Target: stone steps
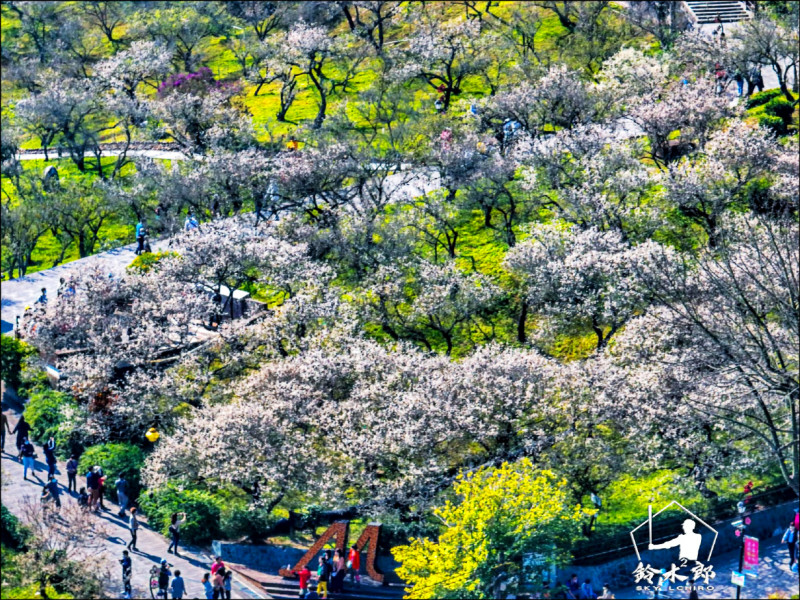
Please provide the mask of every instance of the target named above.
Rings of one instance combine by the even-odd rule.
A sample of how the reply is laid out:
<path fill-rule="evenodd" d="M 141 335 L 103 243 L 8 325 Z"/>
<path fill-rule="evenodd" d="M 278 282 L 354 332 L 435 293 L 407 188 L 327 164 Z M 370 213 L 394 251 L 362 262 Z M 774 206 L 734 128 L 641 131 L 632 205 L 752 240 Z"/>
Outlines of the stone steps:
<path fill-rule="evenodd" d="M 367 585 L 357 586 L 351 586 L 346 582 L 344 593 L 338 594 L 328 593 L 329 598 L 337 600 L 399 600 L 403 598 L 404 594 L 403 588 L 399 587 L 395 590 L 387 591 L 380 587 Z M 299 592 L 299 587 L 297 582 L 289 582 L 290 585 L 262 584 L 261 588 L 270 598 L 282 600 L 294 599 L 298 598 Z M 310 583 L 310 589 L 316 589 L 316 583 Z"/>
<path fill-rule="evenodd" d="M 262 592 L 269 598 L 280 599 L 296 599 L 299 595 L 298 581 L 253 570 L 241 565 L 230 563 L 226 563 L 237 575 Z M 404 595 L 404 586 L 400 584 L 381 585 L 362 575 L 362 586 L 357 586 L 345 581 L 345 592 L 341 594 L 328 594 L 329 598 L 339 600 L 367 600 L 371 599 L 380 600 L 401 600 Z M 316 589 L 316 582 L 310 584 L 311 589 Z"/>
<path fill-rule="evenodd" d="M 702 1 L 687 1 L 685 3 L 699 24 L 707 24 L 714 23 L 718 15 L 723 23 L 731 23 L 749 19 L 751 15 L 746 10 L 743 2 L 733 1 L 704 2 Z"/>

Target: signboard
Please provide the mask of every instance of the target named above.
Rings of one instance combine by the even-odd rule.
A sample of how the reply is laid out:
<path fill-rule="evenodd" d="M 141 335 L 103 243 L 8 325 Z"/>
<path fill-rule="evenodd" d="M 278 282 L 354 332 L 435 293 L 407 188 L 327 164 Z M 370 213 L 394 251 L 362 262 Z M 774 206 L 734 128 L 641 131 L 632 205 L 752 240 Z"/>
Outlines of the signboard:
<path fill-rule="evenodd" d="M 756 576 L 758 571 L 759 538 L 750 536 L 744 536 L 744 548 L 743 567 L 742 572 L 747 575 Z"/>
<path fill-rule="evenodd" d="M 45 371 L 48 378 L 52 385 L 56 385 L 59 381 L 61 377 L 59 370 L 53 366 L 48 364 L 49 365 L 45 365 Z"/>
<path fill-rule="evenodd" d="M 745 578 L 746 578 L 745 574 L 739 572 L 734 570 L 731 575 L 731 583 L 736 586 L 743 587 L 745 586 Z"/>
<path fill-rule="evenodd" d="M 545 553 L 527 553 L 523 555 L 522 564 L 522 582 L 523 586 L 537 589 L 548 588 L 555 580 L 556 575 L 555 566 L 555 561 Z"/>

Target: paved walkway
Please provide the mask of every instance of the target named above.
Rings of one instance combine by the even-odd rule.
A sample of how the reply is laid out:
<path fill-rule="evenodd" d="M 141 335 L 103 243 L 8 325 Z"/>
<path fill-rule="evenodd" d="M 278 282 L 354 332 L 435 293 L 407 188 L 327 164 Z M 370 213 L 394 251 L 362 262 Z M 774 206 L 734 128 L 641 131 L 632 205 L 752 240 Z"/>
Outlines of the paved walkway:
<path fill-rule="evenodd" d="M 21 318 L 26 306 L 33 306 L 41 294 L 41 289 L 45 287 L 49 299 L 54 299 L 62 277 L 68 280 L 71 272 L 86 269 L 99 268 L 104 272 L 118 276 L 124 274 L 126 268 L 136 257 L 136 243 L 73 261 L 12 280 L 2 282 L 1 332 L 5 334 L 13 331 L 17 315 Z M 167 248 L 168 240 L 160 240 L 152 244 L 154 252 Z"/>
<path fill-rule="evenodd" d="M 196 547 L 182 547 L 180 558 L 166 552 L 169 540 L 146 526 L 146 519 L 142 519 L 142 527 L 139 531 L 137 542 L 138 551 L 131 553 L 133 568 L 132 584 L 135 598 L 150 598 L 149 585 L 149 572 L 152 566 L 160 563 L 161 558 L 165 558 L 181 572 L 187 587 L 187 598 L 205 598 L 204 590 L 201 582 L 203 573 L 208 572 L 212 561 L 210 552 Z M 20 515 L 20 507 L 27 497 L 38 501 L 47 470 L 45 463 L 40 460 L 36 461 L 37 472 L 25 482 L 21 463 L 17 461 L 15 451 L 15 436 L 8 436 L 1 460 L 3 477 L 2 502 L 10 511 Z M 118 506 L 105 498 L 106 510 L 98 516 L 107 532 L 103 553 L 109 560 L 112 578 L 107 587 L 109 592 L 119 594 L 121 590 L 121 570 L 117 563 L 130 538 L 126 524 L 117 516 Z M 232 598 L 266 598 L 234 577 Z M 77 497 L 66 493 L 67 480 L 64 460 L 58 462 L 57 479 L 63 489 L 62 503 L 77 503 Z M 4 408 L 13 429 L 18 419 L 18 411 L 13 409 L 14 404 L 4 392 Z M 37 445 L 37 453 L 41 458 L 44 452 Z M 85 486 L 84 477 L 79 477 L 79 488 L 82 480 Z"/>
<path fill-rule="evenodd" d="M 748 577 L 741 594 L 741 599 L 753 599 L 766 598 L 771 594 L 783 594 L 777 597 L 789 597 L 798 593 L 798 574 L 790 572 L 787 546 L 780 543 L 780 537 L 775 536 L 766 540 L 761 540 L 759 551 L 759 574 L 757 578 Z M 714 566 L 715 577 L 709 580 L 709 585 L 714 587 L 713 591 L 698 591 L 699 598 L 731 599 L 736 597 L 736 588 L 731 582 L 731 571 L 738 570 L 739 550 L 735 550 L 713 557 L 711 562 Z M 652 598 L 652 592 L 642 592 L 633 587 L 613 591 L 617 598 L 628 599 L 639 599 Z M 672 584 L 672 588 L 664 598 L 688 598 L 688 592 L 675 589 L 678 584 Z"/>
<path fill-rule="evenodd" d="M 147 157 L 164 160 L 184 160 L 188 157 L 182 152 L 178 151 L 152 150 L 130 150 L 126 152 L 127 157 Z M 27 152 L 18 154 L 17 159 L 21 161 L 30 160 L 49 160 L 49 162 L 53 162 L 57 160 L 70 160 L 68 154 L 66 153 L 59 157 L 57 153 L 52 150 L 49 150 L 47 157 L 44 152 Z M 118 156 L 123 152 L 119 150 L 101 150 L 101 156 L 105 157 Z M 84 156 L 93 158 L 95 154 L 87 152 Z"/>
<path fill-rule="evenodd" d="M 69 279 L 70 273 L 98 267 L 103 272 L 117 276 L 123 275 L 126 269 L 136 257 L 135 252 L 137 245 L 134 243 L 37 272 L 12 280 L 4 281 L 0 284 L 2 295 L 2 306 L 0 310 L 2 317 L 0 333 L 7 334 L 14 330 L 17 316 L 22 317 L 26 306 L 33 306 L 41 294 L 41 289 L 45 287 L 49 299 L 54 299 L 62 277 Z M 420 196 L 432 191 L 438 185 L 436 178 L 431 176 L 422 168 L 412 174 L 409 170 L 388 177 L 386 192 L 395 198 Z M 150 240 L 154 252 L 166 250 L 169 246 L 170 240 L 166 238 L 159 240 Z M 252 212 L 222 219 L 232 223 L 236 219 L 253 219 Z M 354 201 L 352 210 L 360 210 Z"/>

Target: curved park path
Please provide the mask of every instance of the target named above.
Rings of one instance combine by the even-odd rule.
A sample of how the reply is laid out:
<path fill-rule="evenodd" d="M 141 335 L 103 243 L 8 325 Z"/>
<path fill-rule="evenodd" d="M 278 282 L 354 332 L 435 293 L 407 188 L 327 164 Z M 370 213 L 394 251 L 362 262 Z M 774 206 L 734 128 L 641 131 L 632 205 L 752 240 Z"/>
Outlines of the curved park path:
<path fill-rule="evenodd" d="M 55 299 L 61 276 L 68 279 L 71 272 L 80 270 L 97 268 L 116 277 L 123 274 L 127 266 L 131 264 L 136 257 L 135 251 L 137 244 L 134 243 L 34 273 L 8 281 L 3 281 L 0 285 L 0 294 L 2 301 L 0 312 L 2 316 L 2 334 L 10 333 L 14 328 L 17 315 L 21 318 L 26 306 L 33 306 L 41 294 L 41 288 L 46 288 L 48 299 Z M 160 240 L 152 242 L 152 249 L 156 252 L 164 250 L 168 245 L 168 240 Z"/>
<path fill-rule="evenodd" d="M 131 264 L 136 257 L 135 251 L 137 243 L 127 245 L 30 274 L 0 283 L 0 294 L 2 298 L 1 317 L 1 333 L 6 334 L 11 333 L 15 327 L 17 317 L 21 318 L 27 305 L 32 307 L 41 294 L 41 289 L 46 288 L 48 300 L 54 299 L 59 285 L 60 278 L 69 279 L 70 272 L 96 268 L 115 277 L 123 275 L 127 266 Z M 387 178 L 388 190 L 394 197 L 407 196 L 414 197 L 426 194 L 437 187 L 436 179 L 428 175 L 424 169 L 409 170 L 403 165 L 404 170 Z M 170 239 L 150 240 L 154 252 L 166 250 L 170 244 Z M 237 216 L 225 218 L 221 221 L 233 222 L 237 219 L 254 220 L 253 213 L 244 213 Z M 163 154 L 172 153 L 159 150 L 145 150 L 141 152 L 160 153 L 156 158 L 164 158 Z M 26 154 L 23 158 L 36 155 Z M 198 231 L 202 234 L 203 224 Z"/>
<path fill-rule="evenodd" d="M 133 598 L 150 598 L 149 585 L 149 572 L 152 566 L 160 563 L 161 558 L 166 558 L 173 566 L 172 570 L 179 569 L 187 587 L 186 598 L 205 598 L 204 588 L 201 582 L 203 574 L 209 571 L 212 560 L 210 553 L 196 547 L 184 546 L 180 548 L 181 556 L 177 557 L 166 552 L 169 540 L 148 527 L 146 519 L 142 517 L 137 543 L 139 551 L 131 552 L 133 566 L 132 575 Z M 37 471 L 25 481 L 21 463 L 16 459 L 15 436 L 7 436 L 5 448 L 2 453 L 2 503 L 13 513 L 20 515 L 22 506 L 28 499 L 38 502 L 47 470 L 45 463 L 37 459 L 36 464 Z M 111 576 L 106 586 L 106 591 L 120 597 L 122 590 L 121 569 L 117 563 L 130 538 L 126 523 L 117 516 L 118 506 L 105 498 L 106 510 L 96 517 L 102 524 L 107 534 L 102 547 L 102 554 L 108 560 Z M 3 409 L 9 419 L 12 429 L 16 424 L 21 406 L 12 392 L 8 391 L 3 383 Z M 77 503 L 77 496 L 68 494 L 65 461 L 58 462 L 57 478 L 62 489 L 62 505 Z M 264 594 L 251 589 L 234 575 L 232 590 L 232 598 L 264 598 Z M 85 478 L 79 475 L 78 486 L 85 485 Z M 37 456 L 43 457 L 43 449 L 37 445 Z"/>
<path fill-rule="evenodd" d="M 756 599 L 767 598 L 772 594 L 787 598 L 798 593 L 798 575 L 789 570 L 789 555 L 785 544 L 780 544 L 780 536 L 774 536 L 768 539 L 759 540 L 759 573 L 757 578 L 748 577 L 740 597 L 744 599 Z M 714 586 L 712 591 L 703 590 L 698 592 L 699 598 L 731 599 L 736 598 L 736 588 L 731 582 L 731 571 L 738 570 L 739 550 L 733 550 L 713 558 L 715 577 L 709 580 L 708 586 Z M 653 597 L 652 592 L 638 590 L 634 587 L 612 590 L 617 599 L 649 599 Z M 671 584 L 669 592 L 662 597 L 671 599 L 688 598 L 688 591 L 675 589 L 682 583 Z M 575 572 L 580 573 L 580 567 L 575 567 Z M 597 587 L 603 582 L 594 582 Z"/>
<path fill-rule="evenodd" d="M 21 316 L 26 306 L 33 306 L 44 287 L 50 299 L 55 298 L 61 277 L 69 278 L 70 272 L 96 268 L 115 277 L 123 275 L 127 266 L 135 259 L 136 244 L 131 244 L 2 283 L 2 334 L 11 334 L 17 316 Z M 134 598 L 149 598 L 149 570 L 164 557 L 181 572 L 187 587 L 187 598 L 204 598 L 202 575 L 209 570 L 212 561 L 210 553 L 198 548 L 183 546 L 180 557 L 165 553 L 170 541 L 148 527 L 143 518 L 137 544 L 140 551 L 132 553 Z M 37 470 L 34 477 L 24 482 L 22 466 L 16 457 L 15 436 L 7 436 L 6 447 L 2 454 L 2 504 L 19 516 L 23 505 L 29 498 L 38 501 L 47 469 L 45 464 L 37 459 Z M 118 507 L 106 499 L 109 510 L 96 517 L 103 522 L 103 528 L 107 533 L 102 552 L 108 560 L 112 577 L 107 586 L 108 591 L 119 596 L 122 590 L 121 571 L 117 562 L 130 537 L 126 523 L 117 517 Z M 422 173 L 400 173 L 392 179 L 393 194 L 418 196 L 432 190 L 436 185 L 435 179 Z M 2 410 L 7 414 L 12 430 L 24 407 L 13 392 L 6 389 L 3 382 Z M 234 575 L 233 598 L 265 598 L 264 594 L 249 587 Z M 58 462 L 57 478 L 62 488 L 66 489 L 67 483 L 65 461 Z M 151 244 L 155 252 L 169 248 L 170 239 L 161 239 Z M 76 503 L 78 498 L 65 492 L 62 496 L 62 503 Z M 37 446 L 37 454 L 43 457 L 43 450 Z M 238 216 L 252 220 L 252 214 Z"/>

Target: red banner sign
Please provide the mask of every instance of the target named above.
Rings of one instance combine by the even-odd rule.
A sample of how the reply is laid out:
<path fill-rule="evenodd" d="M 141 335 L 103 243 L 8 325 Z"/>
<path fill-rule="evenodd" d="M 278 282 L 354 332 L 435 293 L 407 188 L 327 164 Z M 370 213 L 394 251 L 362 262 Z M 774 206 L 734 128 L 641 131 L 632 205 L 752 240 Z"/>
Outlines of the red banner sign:
<path fill-rule="evenodd" d="M 744 536 L 744 549 L 743 572 L 753 575 L 757 573 L 758 558 L 759 550 L 759 539 L 751 536 Z"/>

